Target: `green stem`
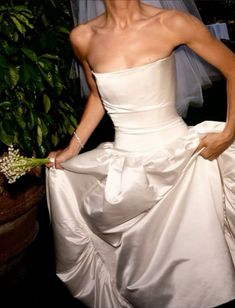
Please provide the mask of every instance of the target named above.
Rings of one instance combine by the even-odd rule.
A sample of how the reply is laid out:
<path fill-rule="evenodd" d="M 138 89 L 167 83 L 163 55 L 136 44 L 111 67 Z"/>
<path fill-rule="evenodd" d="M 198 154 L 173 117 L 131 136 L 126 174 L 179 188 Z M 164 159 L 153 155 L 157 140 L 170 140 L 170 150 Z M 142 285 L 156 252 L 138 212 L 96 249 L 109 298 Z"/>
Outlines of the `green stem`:
<path fill-rule="evenodd" d="M 49 158 L 25 158 L 19 161 L 14 162 L 12 166 L 13 166 L 13 168 L 26 166 L 32 168 L 44 165 L 50 162 Z"/>

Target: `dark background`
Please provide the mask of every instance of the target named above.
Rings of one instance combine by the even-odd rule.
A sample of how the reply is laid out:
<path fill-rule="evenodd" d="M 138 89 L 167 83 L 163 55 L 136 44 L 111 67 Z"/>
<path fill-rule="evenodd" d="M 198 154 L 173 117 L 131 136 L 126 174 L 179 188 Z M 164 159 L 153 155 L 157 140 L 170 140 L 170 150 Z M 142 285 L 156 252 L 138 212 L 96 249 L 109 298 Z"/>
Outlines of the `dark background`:
<path fill-rule="evenodd" d="M 209 24 L 217 22 L 226 22 L 228 26 L 230 37 L 233 41 L 235 38 L 235 1 L 233 0 L 213 0 L 215 1 L 207 0 L 196 0 L 195 2 L 198 8 L 201 15 L 202 19 L 205 24 Z"/>

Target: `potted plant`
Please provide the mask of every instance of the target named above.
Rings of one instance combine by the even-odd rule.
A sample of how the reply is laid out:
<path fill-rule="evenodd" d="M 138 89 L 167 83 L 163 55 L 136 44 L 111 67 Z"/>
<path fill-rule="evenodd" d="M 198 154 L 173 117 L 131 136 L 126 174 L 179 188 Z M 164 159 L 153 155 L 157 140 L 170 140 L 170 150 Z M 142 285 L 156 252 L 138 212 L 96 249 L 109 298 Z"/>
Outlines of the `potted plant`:
<path fill-rule="evenodd" d="M 69 75 L 72 55 L 68 41 L 68 35 L 71 25 L 72 19 L 65 0 L 54 1 L 33 1 L 9 1 L 3 1 L 0 7 L 0 134 L 0 157 L 12 143 L 26 156 L 46 157 L 49 151 L 66 141 L 74 130 L 81 110 L 74 98 L 79 96 Z M 40 179 L 21 180 L 14 184 L 7 185 L 1 175 L 0 228 L 4 225 L 5 232 L 0 233 L 0 244 L 3 252 L 0 256 L 0 264 L 21 251 L 31 242 L 37 233 L 36 210 L 34 205 L 38 203 L 44 194 L 44 181 Z"/>
<path fill-rule="evenodd" d="M 30 5 L 26 1 L 24 5 L 0 5 L 0 29 L 1 35 L 0 44 L 0 136 L 1 148 L 14 144 L 26 153 L 44 157 L 50 149 L 56 147 L 58 143 L 72 133 L 77 122 L 78 108 L 74 99 L 74 88 L 69 77 L 69 72 L 71 57 L 71 53 L 68 42 L 68 10 L 57 7 L 59 3 L 61 7 L 66 1 L 57 1 L 57 6 L 54 8 L 54 2 L 50 1 L 52 8 L 42 2 L 30 1 Z M 52 9 L 55 17 L 57 9 L 57 22 L 49 20 Z"/>

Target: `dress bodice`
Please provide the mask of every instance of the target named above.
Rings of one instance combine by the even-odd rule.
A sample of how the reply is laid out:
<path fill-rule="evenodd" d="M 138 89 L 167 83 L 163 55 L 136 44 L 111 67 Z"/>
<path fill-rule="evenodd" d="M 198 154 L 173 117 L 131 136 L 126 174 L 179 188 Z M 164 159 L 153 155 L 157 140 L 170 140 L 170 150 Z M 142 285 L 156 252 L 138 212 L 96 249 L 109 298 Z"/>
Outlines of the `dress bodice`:
<path fill-rule="evenodd" d="M 185 132 L 185 124 L 177 113 L 175 106 L 175 98 L 176 78 L 175 63 L 173 55 L 167 57 L 150 63 L 135 67 L 106 73 L 93 73 L 95 77 L 99 92 L 105 108 L 113 121 L 115 129 L 115 144 L 119 149 L 132 150 L 132 142 L 135 149 L 140 138 L 144 138 L 146 133 L 151 138 L 142 143 L 139 149 L 148 148 L 152 146 L 156 147 L 154 139 L 158 145 L 163 143 L 172 141 L 170 136 L 162 134 L 162 129 L 176 126 L 181 128 L 178 133 L 182 135 L 182 128 Z M 178 136 L 176 131 L 175 137 Z"/>

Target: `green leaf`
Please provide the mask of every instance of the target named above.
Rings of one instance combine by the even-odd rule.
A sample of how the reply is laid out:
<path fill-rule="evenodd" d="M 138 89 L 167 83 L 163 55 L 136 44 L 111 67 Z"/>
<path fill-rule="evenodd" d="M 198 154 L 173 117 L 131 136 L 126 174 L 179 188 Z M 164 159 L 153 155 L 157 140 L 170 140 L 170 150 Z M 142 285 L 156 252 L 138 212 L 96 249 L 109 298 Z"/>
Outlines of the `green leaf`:
<path fill-rule="evenodd" d="M 73 109 L 72 108 L 68 103 L 64 102 L 63 103 L 60 99 L 59 104 L 59 106 L 63 109 L 67 111 L 73 112 Z"/>
<path fill-rule="evenodd" d="M 10 110 L 12 107 L 12 102 L 8 101 L 3 101 L 5 102 L 1 102 L 0 105 L 0 109 L 5 110 Z"/>
<path fill-rule="evenodd" d="M 25 26 L 21 23 L 19 21 L 16 17 L 11 15 L 10 17 L 13 22 L 15 25 L 17 29 L 20 33 L 24 35 L 26 31 Z"/>
<path fill-rule="evenodd" d="M 29 18 L 34 18 L 34 16 L 33 16 L 31 11 L 28 10 L 28 12 L 24 11 L 21 12 L 23 15 Z M 29 14 L 29 12 L 30 12 L 30 13 Z"/>
<path fill-rule="evenodd" d="M 19 36 L 17 32 L 14 32 L 13 37 L 14 42 L 17 42 L 19 38 Z"/>
<path fill-rule="evenodd" d="M 12 82 L 13 87 L 15 87 L 17 84 L 19 80 L 19 68 L 14 66 L 9 66 L 9 72 Z"/>
<path fill-rule="evenodd" d="M 42 144 L 42 130 L 40 126 L 38 124 L 37 129 L 37 143 L 40 147 Z"/>
<path fill-rule="evenodd" d="M 30 120 L 28 121 L 28 125 L 29 129 L 33 129 L 33 128 L 35 124 L 35 117 L 33 112 L 31 111 L 33 110 L 30 110 L 29 115 Z"/>
<path fill-rule="evenodd" d="M 26 12 L 30 14 L 31 13 L 32 15 L 32 12 L 28 9 L 27 9 L 25 5 L 15 5 L 14 8 L 15 11 L 18 11 L 22 13 L 24 12 L 25 13 Z"/>
<path fill-rule="evenodd" d="M 47 112 L 49 111 L 51 107 L 51 103 L 50 99 L 47 95 L 47 94 L 44 93 L 43 96 L 43 101 L 44 109 L 45 113 L 49 113 Z"/>
<path fill-rule="evenodd" d="M 58 96 L 60 96 L 63 90 L 63 83 L 62 81 L 57 74 L 54 74 L 53 77 L 55 89 Z"/>
<path fill-rule="evenodd" d="M 58 29 L 60 33 L 69 34 L 70 32 L 67 28 L 63 27 L 59 27 L 59 29 Z"/>
<path fill-rule="evenodd" d="M 41 61 L 39 61 L 37 62 L 39 66 L 43 69 L 45 68 L 45 64 Z"/>
<path fill-rule="evenodd" d="M 43 57 L 49 59 L 55 60 L 59 60 L 59 56 L 58 55 L 48 54 L 44 54 L 40 57 Z"/>
<path fill-rule="evenodd" d="M 47 126 L 42 118 L 40 119 L 41 121 L 41 127 L 40 125 L 42 132 L 42 136 L 45 137 L 46 137 L 47 133 L 48 135 L 48 130 Z"/>
<path fill-rule="evenodd" d="M 55 134 L 51 134 L 51 139 L 53 146 L 57 146 L 57 145 L 59 141 L 58 135 L 56 132 Z"/>
<path fill-rule="evenodd" d="M 15 14 L 20 14 L 32 19 L 33 18 L 35 17 L 30 9 L 29 9 L 24 5 L 15 5 L 14 8 Z"/>
<path fill-rule="evenodd" d="M 27 18 L 23 15 L 19 13 L 17 13 L 13 15 L 17 18 L 17 19 L 23 23 L 28 27 L 32 29 L 34 28 L 33 24 L 31 24 Z"/>
<path fill-rule="evenodd" d="M 23 117 L 23 109 L 20 105 L 17 109 L 17 114 L 18 112 L 19 117 Z"/>
<path fill-rule="evenodd" d="M 16 97 L 19 102 L 24 102 L 25 100 L 25 94 L 23 90 L 19 91 L 21 90 L 16 90 L 15 93 Z"/>
<path fill-rule="evenodd" d="M 51 87 L 54 87 L 54 84 L 51 72 L 46 73 L 39 67 L 41 73 L 44 78 Z"/>
<path fill-rule="evenodd" d="M 24 129 L 26 125 L 25 120 L 24 122 L 24 117 L 22 115 L 21 109 L 19 109 L 17 113 L 16 111 L 14 114 L 14 118 L 15 116 L 16 121 L 21 128 Z"/>
<path fill-rule="evenodd" d="M 68 132 L 70 125 L 70 123 L 67 117 L 64 117 L 63 122 L 63 130 L 65 134 Z"/>
<path fill-rule="evenodd" d="M 38 65 L 42 68 L 44 72 L 54 71 L 54 63 L 45 58 L 41 57 L 39 57 L 38 60 Z"/>
<path fill-rule="evenodd" d="M 68 128 L 68 132 L 71 136 L 72 135 L 74 131 L 74 127 L 71 125 L 70 124 Z"/>
<path fill-rule="evenodd" d="M 76 118 L 72 115 L 70 116 L 70 120 L 73 126 L 76 127 L 77 126 L 77 122 L 78 122 Z"/>
<path fill-rule="evenodd" d="M 19 69 L 14 66 L 10 65 L 8 71 L 6 71 L 4 78 L 9 87 L 12 89 L 16 86 L 19 80 Z"/>
<path fill-rule="evenodd" d="M 36 53 L 32 50 L 30 49 L 25 48 L 21 48 L 22 52 L 32 61 L 36 63 L 38 58 L 37 57 Z"/>

